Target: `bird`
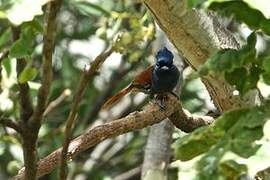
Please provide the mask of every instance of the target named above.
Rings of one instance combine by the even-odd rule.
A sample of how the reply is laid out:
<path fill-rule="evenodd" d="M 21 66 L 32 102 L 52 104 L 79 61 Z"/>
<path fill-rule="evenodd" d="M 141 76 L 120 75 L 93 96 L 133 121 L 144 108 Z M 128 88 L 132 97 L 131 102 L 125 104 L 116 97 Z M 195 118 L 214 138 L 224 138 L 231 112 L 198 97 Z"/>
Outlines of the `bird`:
<path fill-rule="evenodd" d="M 166 93 L 170 93 L 179 98 L 173 91 L 178 82 L 179 77 L 180 73 L 177 67 L 173 63 L 174 56 L 172 52 L 165 47 L 164 47 L 158 51 L 155 56 L 156 60 L 155 64 L 150 66 L 145 70 L 136 76 L 132 82 L 126 87 L 107 100 L 102 107 L 102 109 L 107 110 L 111 108 L 120 101 L 120 99 L 130 92 L 142 92 L 146 94 L 149 94 L 152 99 L 156 95 L 158 100 L 157 102 L 159 106 L 163 109 L 165 108 L 163 103 L 164 99 Z"/>

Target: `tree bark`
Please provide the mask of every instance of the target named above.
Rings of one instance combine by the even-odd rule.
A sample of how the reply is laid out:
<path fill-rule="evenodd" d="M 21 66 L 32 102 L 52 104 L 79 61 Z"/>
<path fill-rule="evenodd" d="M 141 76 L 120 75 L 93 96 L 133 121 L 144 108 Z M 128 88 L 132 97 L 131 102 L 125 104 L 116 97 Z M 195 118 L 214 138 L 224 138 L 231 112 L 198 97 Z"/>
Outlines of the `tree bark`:
<path fill-rule="evenodd" d="M 159 180 L 163 180 L 167 179 L 167 169 L 169 162 L 169 158 L 171 154 L 171 147 L 170 147 L 172 140 L 172 135 L 174 128 L 173 124 L 168 120 L 170 119 L 167 119 L 158 124 L 153 125 L 150 129 L 150 131 L 147 143 L 145 150 L 144 161 L 142 169 L 142 179 L 145 180 L 149 180 L 154 179 Z"/>

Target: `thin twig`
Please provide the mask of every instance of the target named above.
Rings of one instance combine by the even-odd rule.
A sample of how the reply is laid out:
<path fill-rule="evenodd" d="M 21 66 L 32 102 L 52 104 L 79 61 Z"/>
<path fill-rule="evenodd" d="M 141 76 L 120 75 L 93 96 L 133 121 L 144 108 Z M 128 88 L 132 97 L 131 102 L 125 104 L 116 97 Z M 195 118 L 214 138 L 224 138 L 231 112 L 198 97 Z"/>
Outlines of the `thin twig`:
<path fill-rule="evenodd" d="M 22 130 L 20 126 L 14 121 L 8 118 L 2 117 L 0 119 L 0 124 L 2 124 L 2 125 L 13 129 L 19 133 L 21 134 L 22 132 Z"/>
<path fill-rule="evenodd" d="M 177 101 L 175 97 L 170 95 L 165 103 L 167 109 L 161 112 L 159 106 L 153 103 L 148 104 L 143 111 L 138 112 L 134 112 L 123 118 L 106 123 L 102 125 L 97 126 L 91 129 L 87 132 L 74 139 L 70 144 L 67 155 L 67 159 L 71 160 L 75 158 L 78 154 L 84 151 L 106 139 L 118 136 L 125 133 L 143 128 L 160 122 L 167 117 L 171 116 L 173 112 L 177 111 L 179 106 L 179 101 Z M 40 160 L 38 164 L 38 171 L 37 176 L 40 177 L 51 172 L 53 170 L 60 165 L 60 163 L 62 148 L 59 148 L 46 157 Z M 15 178 L 17 180 L 23 179 L 25 175 L 24 169 L 23 167 Z M 183 115 L 178 117 L 180 119 L 188 117 L 189 116 L 179 113 L 179 115 Z M 193 119 L 189 119 L 192 123 Z"/>
<path fill-rule="evenodd" d="M 113 48 L 111 48 L 107 51 L 102 53 L 98 56 L 96 58 L 91 64 L 90 62 L 90 68 L 86 66 L 85 70 L 81 76 L 77 91 L 73 98 L 73 103 L 68 117 L 66 123 L 65 132 L 65 136 L 61 158 L 60 169 L 60 179 L 65 180 L 67 175 L 66 169 L 67 169 L 66 163 L 67 157 L 68 148 L 70 141 L 70 140 L 72 133 L 73 128 L 75 124 L 76 117 L 77 111 L 79 107 L 79 104 L 83 96 L 88 83 L 92 81 L 94 76 L 95 76 L 97 71 L 108 57 L 112 54 L 113 50 Z"/>
<path fill-rule="evenodd" d="M 20 99 L 20 119 L 25 122 L 27 122 L 31 116 L 33 112 L 33 108 L 32 101 L 30 94 L 30 89 L 28 83 L 22 83 L 18 82 L 19 95 Z M 19 59 L 17 59 L 16 66 L 17 74 L 17 78 L 18 78 L 20 74 L 26 66 L 27 65 L 27 61 L 25 59 L 21 58 Z M 13 41 L 15 41 L 19 39 L 20 33 L 20 28 L 18 27 L 14 27 L 14 26 L 10 29 L 12 29 Z"/>
<path fill-rule="evenodd" d="M 51 102 L 49 104 L 43 114 L 43 116 L 45 116 L 58 106 L 69 96 L 71 95 L 71 90 L 69 89 L 65 89 L 61 94 L 61 95 Z"/>
<path fill-rule="evenodd" d="M 31 117 L 31 122 L 33 125 L 37 125 L 38 127 L 41 125 L 42 115 L 45 111 L 49 95 L 53 72 L 52 71 L 52 57 L 55 46 L 55 39 L 57 24 L 56 19 L 58 11 L 59 12 L 62 2 L 62 0 L 56 0 L 47 4 L 47 9 L 48 11 L 46 20 L 47 24 L 46 25 L 46 29 L 44 35 L 44 42 L 42 56 L 42 61 L 43 65 L 42 72 L 43 76 L 41 86 L 38 91 L 37 104 L 35 111 L 32 118 Z"/>
<path fill-rule="evenodd" d="M 134 178 L 136 176 L 137 177 L 136 180 L 138 177 L 139 179 L 140 173 L 142 169 L 141 165 L 139 166 L 134 168 L 120 174 L 113 178 L 115 180 L 125 180 L 132 179 L 130 178 L 136 179 Z"/>

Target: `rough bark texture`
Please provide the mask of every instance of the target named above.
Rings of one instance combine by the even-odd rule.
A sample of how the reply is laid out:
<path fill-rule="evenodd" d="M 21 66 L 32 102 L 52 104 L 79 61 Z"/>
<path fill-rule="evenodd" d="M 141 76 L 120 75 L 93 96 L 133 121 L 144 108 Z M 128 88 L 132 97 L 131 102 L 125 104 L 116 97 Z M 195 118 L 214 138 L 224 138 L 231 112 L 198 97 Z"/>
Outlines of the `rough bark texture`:
<path fill-rule="evenodd" d="M 149 126 L 160 122 L 174 113 L 184 116 L 176 117 L 174 114 L 174 118 L 178 118 L 178 120 L 173 121 L 179 123 L 177 127 L 181 126 L 181 122 L 186 122 L 187 117 L 192 125 L 198 125 L 197 123 L 198 119 L 191 119 L 190 114 L 177 113 L 177 111 L 184 111 L 180 109 L 181 105 L 179 101 L 173 96 L 169 95 L 165 103 L 166 108 L 164 111 L 160 111 L 160 107 L 153 103 L 148 104 L 143 111 L 138 112 L 134 112 L 130 114 L 123 118 L 106 123 L 102 125 L 97 126 L 91 129 L 78 137 L 71 142 L 68 149 L 67 158 L 68 160 L 72 160 L 74 158 L 80 153 L 84 151 L 106 139 L 115 137 L 122 134 Z M 38 169 L 37 176 L 40 177 L 50 172 L 56 168 L 60 163 L 62 148 L 59 148 L 38 162 Z M 25 175 L 25 170 L 26 169 L 22 168 L 14 179 L 19 180 L 24 179 Z M 195 118 L 205 119 L 205 125 L 209 124 L 209 118 L 212 117 L 204 116 L 199 116 Z M 185 127 L 181 127 L 182 128 L 185 132 Z M 192 128 L 195 129 L 195 127 Z"/>
<path fill-rule="evenodd" d="M 172 123 L 167 119 L 160 123 L 156 124 L 151 127 L 145 151 L 144 161 L 142 169 L 142 179 L 145 180 L 152 180 L 150 179 L 162 180 L 166 179 L 167 173 L 167 167 L 169 163 L 169 158 L 171 153 L 171 149 L 170 147 L 172 139 L 172 134 L 174 127 Z"/>
<path fill-rule="evenodd" d="M 166 34 L 170 40 L 182 55 L 187 59 L 187 63 L 196 70 L 204 63 L 209 56 L 217 50 L 227 48 L 238 49 L 239 45 L 238 43 L 229 31 L 222 27 L 213 14 L 201 12 L 197 10 L 187 10 L 186 0 L 144 0 L 143 2 L 150 11 L 161 28 Z M 209 76 L 204 79 L 202 79 L 208 90 L 213 100 L 216 107 L 221 111 L 225 111 L 229 109 L 248 106 L 254 104 L 255 99 L 254 92 L 248 95 L 243 99 L 236 95 L 233 95 L 233 88 L 226 83 L 221 79 Z"/>
<path fill-rule="evenodd" d="M 67 158 L 69 160 L 71 160 L 78 154 L 95 145 L 108 138 L 111 138 L 123 134 L 136 129 L 140 129 L 150 125 L 152 125 L 161 121 L 172 114 L 177 108 L 179 104 L 178 100 L 174 97 L 170 97 L 166 103 L 166 107 L 167 107 L 165 111 L 160 111 L 159 106 L 152 104 L 148 105 L 143 111 L 138 112 L 134 112 L 123 118 L 95 127 L 84 134 L 78 137 L 71 142 L 68 149 Z M 57 167 L 60 163 L 62 148 L 59 148 L 46 157 L 40 160 L 38 164 L 38 171 L 37 176 L 40 177 L 45 174 L 49 173 Z M 20 179 L 24 179 L 25 174 L 25 170 L 23 169 L 19 171 L 19 173 L 14 179 L 18 180 Z"/>

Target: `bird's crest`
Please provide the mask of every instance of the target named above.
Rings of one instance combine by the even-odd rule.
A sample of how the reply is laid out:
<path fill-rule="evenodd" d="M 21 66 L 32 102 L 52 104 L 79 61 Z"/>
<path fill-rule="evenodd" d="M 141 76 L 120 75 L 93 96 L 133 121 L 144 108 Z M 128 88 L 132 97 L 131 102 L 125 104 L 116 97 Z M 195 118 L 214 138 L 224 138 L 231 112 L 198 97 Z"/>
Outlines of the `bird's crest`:
<path fill-rule="evenodd" d="M 157 52 L 156 57 L 157 60 L 162 59 L 173 60 L 174 56 L 172 52 L 165 47 L 161 49 Z"/>

